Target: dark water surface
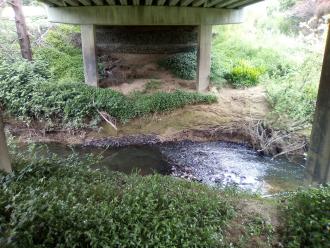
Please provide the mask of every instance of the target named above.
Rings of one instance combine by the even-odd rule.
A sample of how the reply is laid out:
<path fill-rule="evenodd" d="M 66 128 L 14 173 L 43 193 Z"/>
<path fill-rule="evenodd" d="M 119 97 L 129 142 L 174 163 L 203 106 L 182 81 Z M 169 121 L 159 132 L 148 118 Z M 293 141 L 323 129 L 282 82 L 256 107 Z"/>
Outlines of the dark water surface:
<path fill-rule="evenodd" d="M 56 143 L 48 144 L 49 150 L 62 156 L 69 155 L 73 150 L 81 154 L 93 153 L 94 154 L 102 154 L 104 158 L 100 163 L 94 166 L 94 168 L 103 168 L 129 173 L 136 171 L 143 175 L 158 173 L 166 175 L 173 174 L 179 176 L 185 175 L 207 184 L 217 186 L 235 185 L 240 188 L 266 194 L 293 190 L 303 185 L 304 173 L 304 160 L 292 162 L 286 159 L 272 159 L 266 156 L 260 156 L 254 151 L 244 146 L 225 142 L 181 142 L 163 145 L 145 146 L 134 146 L 112 149 L 79 146 L 71 147 Z"/>

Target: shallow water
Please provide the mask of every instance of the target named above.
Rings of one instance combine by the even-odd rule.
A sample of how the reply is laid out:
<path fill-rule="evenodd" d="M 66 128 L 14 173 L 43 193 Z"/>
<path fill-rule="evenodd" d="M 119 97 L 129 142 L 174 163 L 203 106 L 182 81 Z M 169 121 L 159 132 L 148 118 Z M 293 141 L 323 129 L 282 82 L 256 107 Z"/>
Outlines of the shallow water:
<path fill-rule="evenodd" d="M 48 144 L 49 150 L 63 156 L 69 155 L 73 150 L 81 154 L 91 153 L 98 154 L 102 154 L 104 158 L 99 164 L 92 166 L 95 168 L 103 168 L 129 173 L 136 171 L 143 175 L 158 173 L 166 175 L 186 176 L 207 184 L 217 186 L 223 186 L 234 185 L 240 188 L 254 192 L 259 192 L 263 194 L 274 193 L 293 190 L 303 185 L 304 173 L 304 161 L 291 162 L 286 159 L 272 159 L 266 156 L 260 156 L 254 151 L 244 146 L 225 142 L 181 142 L 163 145 L 145 146 L 135 146 L 113 149 L 106 149 L 90 147 L 69 147 L 59 144 Z"/>
<path fill-rule="evenodd" d="M 266 156 L 260 156 L 254 151 L 244 146 L 225 142 L 209 142 L 205 143 L 192 143 L 176 144 L 162 147 L 163 156 L 167 157 L 171 163 L 187 167 L 191 174 L 204 183 L 211 185 L 218 185 L 222 186 L 235 185 L 243 189 L 263 193 L 272 193 L 291 190 L 303 185 L 304 173 L 304 161 L 295 162 L 291 162 L 286 159 L 272 159 Z"/>

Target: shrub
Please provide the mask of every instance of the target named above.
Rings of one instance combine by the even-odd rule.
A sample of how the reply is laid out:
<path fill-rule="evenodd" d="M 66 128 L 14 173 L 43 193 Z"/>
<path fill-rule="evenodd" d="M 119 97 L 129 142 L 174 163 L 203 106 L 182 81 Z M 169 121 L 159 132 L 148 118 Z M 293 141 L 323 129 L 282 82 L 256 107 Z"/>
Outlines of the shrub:
<path fill-rule="evenodd" d="M 35 57 L 36 60 L 39 60 L 46 64 L 51 74 L 51 79 L 56 82 L 84 82 L 83 66 L 83 62 L 81 48 L 76 46 L 73 42 L 73 37 L 80 33 L 79 29 L 74 26 L 66 25 L 60 25 L 49 30 L 42 44 L 34 49 Z"/>
<path fill-rule="evenodd" d="M 48 75 L 41 69 L 39 63 L 32 63 L 25 61 L 21 61 L 11 65 L 5 62 L 0 63 L 0 100 L 4 105 L 7 112 L 16 117 L 50 122 L 54 124 L 66 125 L 70 127 L 80 127 L 85 125 L 89 126 L 99 120 L 99 114 L 96 110 L 105 111 L 122 122 L 124 122 L 132 118 L 146 114 L 171 110 L 181 107 L 188 104 L 207 103 L 211 103 L 217 101 L 215 96 L 179 91 L 168 93 L 159 92 L 152 94 L 135 94 L 131 96 L 126 96 L 111 89 L 104 89 L 92 87 L 81 83 L 70 83 L 54 84 L 47 81 Z"/>
<path fill-rule="evenodd" d="M 231 72 L 230 72 L 225 75 L 225 79 L 231 83 L 234 87 L 238 88 L 245 87 L 249 87 L 257 85 L 259 83 L 259 79 L 263 72 L 264 71 L 260 68 L 249 66 L 246 62 L 242 62 L 232 68 Z"/>
<path fill-rule="evenodd" d="M 300 18 L 295 17 L 291 16 L 290 17 L 286 16 L 282 16 L 284 17 L 279 17 L 276 19 L 278 28 L 281 33 L 290 36 L 296 36 L 299 34 L 299 30 Z"/>
<path fill-rule="evenodd" d="M 223 231 L 226 222 L 233 214 L 233 207 L 224 199 L 219 196 L 219 192 L 201 184 L 186 181 L 166 176 L 155 175 L 143 177 L 134 174 L 129 176 L 114 172 L 106 174 L 99 171 L 92 171 L 87 166 L 93 161 L 88 159 L 83 163 L 78 161 L 76 157 L 72 156 L 68 159 L 62 159 L 51 157 L 46 160 L 42 159 L 30 162 L 26 162 L 23 168 L 7 176 L 0 174 L 0 247 L 196 247 L 219 247 L 223 239 Z"/>
<path fill-rule="evenodd" d="M 195 51 L 190 51 L 192 52 L 174 54 L 170 56 L 165 59 L 159 61 L 159 65 L 169 70 L 176 76 L 182 79 L 191 80 L 192 80 L 196 79 L 197 59 L 197 52 Z M 213 80 L 217 80 L 219 77 L 219 65 L 213 56 L 212 55 L 211 64 L 211 74 L 210 79 Z"/>
<path fill-rule="evenodd" d="M 226 74 L 230 73 L 233 67 L 241 63 L 241 61 L 248 61 L 250 66 L 253 67 L 262 68 L 264 73 L 270 77 L 275 78 L 278 76 L 284 76 L 296 67 L 296 63 L 292 56 L 299 52 L 296 46 L 294 50 L 290 48 L 286 44 L 290 44 L 293 42 L 287 38 L 280 36 L 270 35 L 271 39 L 267 38 L 264 31 L 260 35 L 256 30 L 254 34 L 250 36 L 246 36 L 246 28 L 244 27 L 240 28 L 231 26 L 218 26 L 213 31 L 218 33 L 213 40 L 212 48 L 212 52 L 214 59 L 219 65 L 218 74 L 223 78 Z M 280 45 L 276 44 L 281 41 Z"/>
<path fill-rule="evenodd" d="M 159 61 L 160 66 L 164 67 L 164 68 L 168 69 L 176 76 L 183 79 L 190 80 L 196 79 L 196 70 L 197 66 L 196 55 L 196 51 L 191 51 L 193 52 L 184 53 L 180 53 L 173 55 L 172 55 L 167 58 L 163 60 Z"/>
<path fill-rule="evenodd" d="M 284 239 L 285 243 L 285 247 L 293 248 L 304 247 L 311 247 L 320 248 L 327 247 L 330 243 L 330 237 L 329 233 L 330 225 L 330 185 L 322 187 L 316 188 L 303 189 L 291 194 L 284 199 L 287 203 L 283 210 L 284 218 L 286 226 L 285 227 Z"/>
<path fill-rule="evenodd" d="M 291 72 L 285 76 L 279 78 L 275 81 L 269 81 L 266 86 L 268 99 L 273 108 L 273 112 L 283 118 L 293 120 L 298 124 L 301 125 L 311 124 L 313 120 L 313 116 L 315 108 L 317 95 L 318 85 L 322 63 L 322 58 L 321 54 L 311 54 L 306 56 L 305 60 L 296 70 Z"/>

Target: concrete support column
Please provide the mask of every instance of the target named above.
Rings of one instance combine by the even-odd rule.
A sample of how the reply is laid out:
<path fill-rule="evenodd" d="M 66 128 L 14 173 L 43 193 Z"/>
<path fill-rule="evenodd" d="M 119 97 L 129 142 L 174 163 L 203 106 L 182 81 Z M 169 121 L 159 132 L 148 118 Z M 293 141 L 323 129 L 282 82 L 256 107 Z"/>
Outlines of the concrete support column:
<path fill-rule="evenodd" d="M 96 46 L 95 25 L 81 25 L 81 32 L 82 48 L 84 67 L 85 82 L 90 85 L 93 86 L 98 86 L 98 74 L 97 65 Z"/>
<path fill-rule="evenodd" d="M 307 167 L 307 173 L 308 182 L 314 184 L 322 184 L 330 182 L 330 24 L 329 29 L 324 57 L 322 70 L 319 88 L 317 101 L 312 132 L 311 139 L 311 144 L 308 156 Z"/>
<path fill-rule="evenodd" d="M 197 68 L 197 89 L 199 92 L 206 91 L 208 88 L 210 80 L 211 58 L 211 53 L 212 31 L 212 25 L 201 25 L 199 26 L 198 27 L 198 42 L 197 61 L 198 59 Z"/>
<path fill-rule="evenodd" d="M 11 172 L 12 170 L 7 147 L 5 134 L 4 130 L 4 126 L 1 109 L 0 111 L 0 170 L 2 170 L 6 172 Z"/>

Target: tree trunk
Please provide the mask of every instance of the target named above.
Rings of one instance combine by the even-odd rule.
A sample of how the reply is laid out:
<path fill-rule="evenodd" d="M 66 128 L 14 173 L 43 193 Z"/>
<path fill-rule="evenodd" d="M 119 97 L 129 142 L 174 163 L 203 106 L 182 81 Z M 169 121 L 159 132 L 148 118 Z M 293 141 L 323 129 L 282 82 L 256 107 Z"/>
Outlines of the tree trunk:
<path fill-rule="evenodd" d="M 22 5 L 21 0 L 10 0 L 10 2 L 9 2 L 12 6 L 15 13 L 15 18 L 16 28 L 20 46 L 22 57 L 30 61 L 32 60 L 32 54 L 29 36 L 28 35 L 26 24 L 24 14 L 23 16 Z"/>
<path fill-rule="evenodd" d="M 5 134 L 4 129 L 4 125 L 2 115 L 2 111 L 0 108 L 0 170 L 2 170 L 9 173 L 10 171 L 11 173 L 12 169 L 9 157 L 8 151 Z"/>

